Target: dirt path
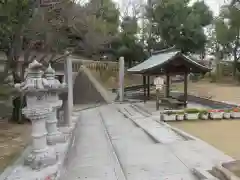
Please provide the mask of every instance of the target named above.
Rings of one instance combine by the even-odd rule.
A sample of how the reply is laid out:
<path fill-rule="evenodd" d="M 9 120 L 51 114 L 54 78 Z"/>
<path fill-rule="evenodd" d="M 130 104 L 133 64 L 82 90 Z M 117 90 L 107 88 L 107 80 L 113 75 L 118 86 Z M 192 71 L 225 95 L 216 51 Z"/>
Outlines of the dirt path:
<path fill-rule="evenodd" d="M 240 103 L 240 86 L 228 84 L 222 84 L 210 83 L 207 81 L 200 81 L 195 83 L 189 82 L 188 87 L 188 92 L 190 92 L 196 95 L 204 97 L 212 97 L 213 100 L 224 101 L 226 101 Z M 183 83 L 177 83 L 179 84 L 173 84 L 171 89 L 183 91 Z"/>
<path fill-rule="evenodd" d="M 4 120 L 0 120 L 0 169 L 0 173 L 10 164 L 18 157 L 30 141 L 31 137 L 31 125 L 29 124 L 20 125 L 18 124 L 11 124 Z"/>
<path fill-rule="evenodd" d="M 193 135 L 205 141 L 226 153 L 227 154 L 233 157 L 233 158 L 240 159 L 240 145 L 239 141 L 240 133 L 239 128 L 240 130 L 240 120 L 236 120 L 216 121 L 211 120 L 209 121 L 192 121 L 176 122 L 168 123 L 171 125 L 178 128 L 183 130 L 188 133 Z"/>

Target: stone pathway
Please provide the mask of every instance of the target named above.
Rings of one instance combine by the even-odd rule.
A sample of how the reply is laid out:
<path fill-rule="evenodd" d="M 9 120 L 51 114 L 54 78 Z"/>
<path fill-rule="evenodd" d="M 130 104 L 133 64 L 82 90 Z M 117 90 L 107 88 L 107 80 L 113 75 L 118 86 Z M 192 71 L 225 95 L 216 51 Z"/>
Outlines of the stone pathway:
<path fill-rule="evenodd" d="M 109 143 L 107 139 L 101 119 L 97 109 L 90 109 L 88 110 L 82 111 L 81 118 L 76 130 L 74 144 L 69 153 L 66 166 L 66 173 L 61 176 L 60 180 L 77 180 L 75 179 L 81 180 L 86 179 L 95 180 L 117 180 L 121 177 L 120 173 L 117 173 L 117 169 L 119 169 L 118 165 L 115 160 Z"/>
<path fill-rule="evenodd" d="M 74 145 L 70 150 L 66 164 L 66 172 L 61 176 L 61 180 L 74 180 L 78 179 L 103 180 L 160 180 L 195 180 L 199 179 L 191 173 L 193 168 L 197 168 L 204 172 L 211 169 L 214 166 L 224 162 L 232 161 L 233 159 L 213 147 L 202 141 L 197 139 L 187 140 L 182 137 L 171 129 L 171 127 L 162 125 L 153 120 L 150 116 L 144 118 L 144 113 L 140 113 L 129 104 L 110 104 L 82 111 L 81 118 L 76 130 Z M 125 109 L 128 113 L 122 113 L 121 109 Z"/>
<path fill-rule="evenodd" d="M 102 115 L 108 129 L 116 151 L 123 168 L 126 178 L 130 180 L 152 180 L 163 179 L 178 180 L 182 179 L 187 180 L 194 180 L 196 179 L 191 173 L 189 169 L 173 154 L 168 152 L 168 148 L 157 143 L 150 138 L 142 129 L 137 126 L 132 122 L 117 111 L 116 108 L 110 106 L 101 108 Z"/>
<path fill-rule="evenodd" d="M 164 144 L 168 143 L 172 143 L 176 141 L 182 141 L 186 140 L 181 136 L 177 134 L 171 129 L 167 127 L 161 125 L 155 121 L 152 120 L 152 117 L 146 117 L 143 115 L 135 111 L 131 105 L 118 105 L 118 106 L 123 114 L 124 113 L 127 116 L 129 113 L 129 118 L 133 121 L 146 132 L 148 132 L 154 139 L 158 139 L 157 140 Z"/>

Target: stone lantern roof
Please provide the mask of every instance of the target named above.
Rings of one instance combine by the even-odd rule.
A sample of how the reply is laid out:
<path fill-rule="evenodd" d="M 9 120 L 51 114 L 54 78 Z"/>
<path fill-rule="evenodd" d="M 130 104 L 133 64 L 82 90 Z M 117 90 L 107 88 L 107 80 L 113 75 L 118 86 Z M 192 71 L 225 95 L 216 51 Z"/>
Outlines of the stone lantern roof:
<path fill-rule="evenodd" d="M 43 78 L 42 77 L 42 69 L 43 65 L 36 60 L 33 61 L 33 62 L 29 64 L 27 74 L 26 80 L 23 83 L 19 84 L 15 84 L 15 86 L 17 89 L 27 91 L 45 89 L 43 88 L 49 87 L 49 84 L 47 80 Z"/>
<path fill-rule="evenodd" d="M 54 77 L 56 73 L 55 71 L 51 66 L 51 65 L 50 63 L 47 69 L 46 68 L 45 75 L 48 76 L 53 76 Z"/>
<path fill-rule="evenodd" d="M 46 80 L 48 81 L 48 82 L 51 88 L 60 88 L 62 87 L 60 82 L 55 77 L 56 72 L 55 71 L 51 66 L 51 65 L 50 63 L 48 67 L 45 71 Z"/>
<path fill-rule="evenodd" d="M 31 70 L 37 70 L 42 68 L 42 64 L 40 63 L 36 60 L 33 61 L 33 62 L 29 64 L 28 69 Z"/>

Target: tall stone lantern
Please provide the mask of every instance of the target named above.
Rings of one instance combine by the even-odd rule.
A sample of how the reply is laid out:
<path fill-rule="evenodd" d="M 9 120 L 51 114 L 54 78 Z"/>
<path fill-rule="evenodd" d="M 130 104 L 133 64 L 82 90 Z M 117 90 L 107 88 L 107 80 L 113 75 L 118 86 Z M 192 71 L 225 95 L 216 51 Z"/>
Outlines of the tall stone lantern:
<path fill-rule="evenodd" d="M 59 100 L 59 94 L 66 89 L 64 85 L 60 83 L 60 81 L 55 78 L 55 70 L 49 65 L 50 66 L 46 69 L 45 74 L 47 81 L 48 81 L 49 89 L 48 93 L 46 95 L 46 102 L 48 102 L 51 106 L 53 109 L 53 110 L 48 118 L 46 122 L 46 126 L 48 134 L 47 135 L 47 140 L 48 144 L 53 145 L 59 143 L 67 142 L 66 141 L 66 135 L 60 132 L 57 127 L 58 120 L 57 117 L 57 111 L 62 105 L 62 100 Z"/>
<path fill-rule="evenodd" d="M 46 128 L 46 120 L 52 112 L 52 107 L 45 102 L 45 96 L 48 90 L 49 86 L 48 81 L 42 77 L 43 72 L 41 70 L 43 65 L 35 60 L 29 65 L 28 69 L 26 79 L 23 83 L 15 85 L 20 91 L 26 95 L 27 107 L 23 109 L 23 113 L 26 117 L 30 119 L 32 123 L 32 150 L 25 160 L 25 165 L 29 165 L 32 169 L 37 170 L 41 169 L 48 166 L 55 164 L 57 160 L 57 156 L 54 148 L 48 146 L 46 138 L 47 133 Z"/>

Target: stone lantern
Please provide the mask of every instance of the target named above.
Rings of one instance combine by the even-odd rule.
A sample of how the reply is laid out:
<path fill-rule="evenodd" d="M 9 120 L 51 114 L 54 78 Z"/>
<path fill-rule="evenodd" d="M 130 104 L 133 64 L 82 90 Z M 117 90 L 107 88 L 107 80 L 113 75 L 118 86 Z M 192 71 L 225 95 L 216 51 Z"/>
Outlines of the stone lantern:
<path fill-rule="evenodd" d="M 41 64 L 35 60 L 29 65 L 25 82 L 20 84 L 16 84 L 15 87 L 19 89 L 20 91 L 26 95 L 27 107 L 23 109 L 23 113 L 26 117 L 30 119 L 32 123 L 32 150 L 30 154 L 26 157 L 25 161 L 25 165 L 29 165 L 33 169 L 38 170 L 51 165 L 55 164 L 57 160 L 57 156 L 55 150 L 47 145 L 46 134 L 47 136 L 46 127 L 46 120 L 52 112 L 52 108 L 45 100 L 45 95 L 50 87 L 47 80 L 42 77 L 42 64 Z"/>
<path fill-rule="evenodd" d="M 66 141 L 66 136 L 58 130 L 57 125 L 58 121 L 57 116 L 57 111 L 62 105 L 62 100 L 59 100 L 59 95 L 65 88 L 65 86 L 64 85 L 60 83 L 60 81 L 55 78 L 55 70 L 49 65 L 45 72 L 45 75 L 48 82 L 49 88 L 49 90 L 46 95 L 46 102 L 48 102 L 51 106 L 53 110 L 48 118 L 46 122 L 46 126 L 48 134 L 47 135 L 47 140 L 48 144 L 53 145 L 57 143 L 62 143 Z"/>

